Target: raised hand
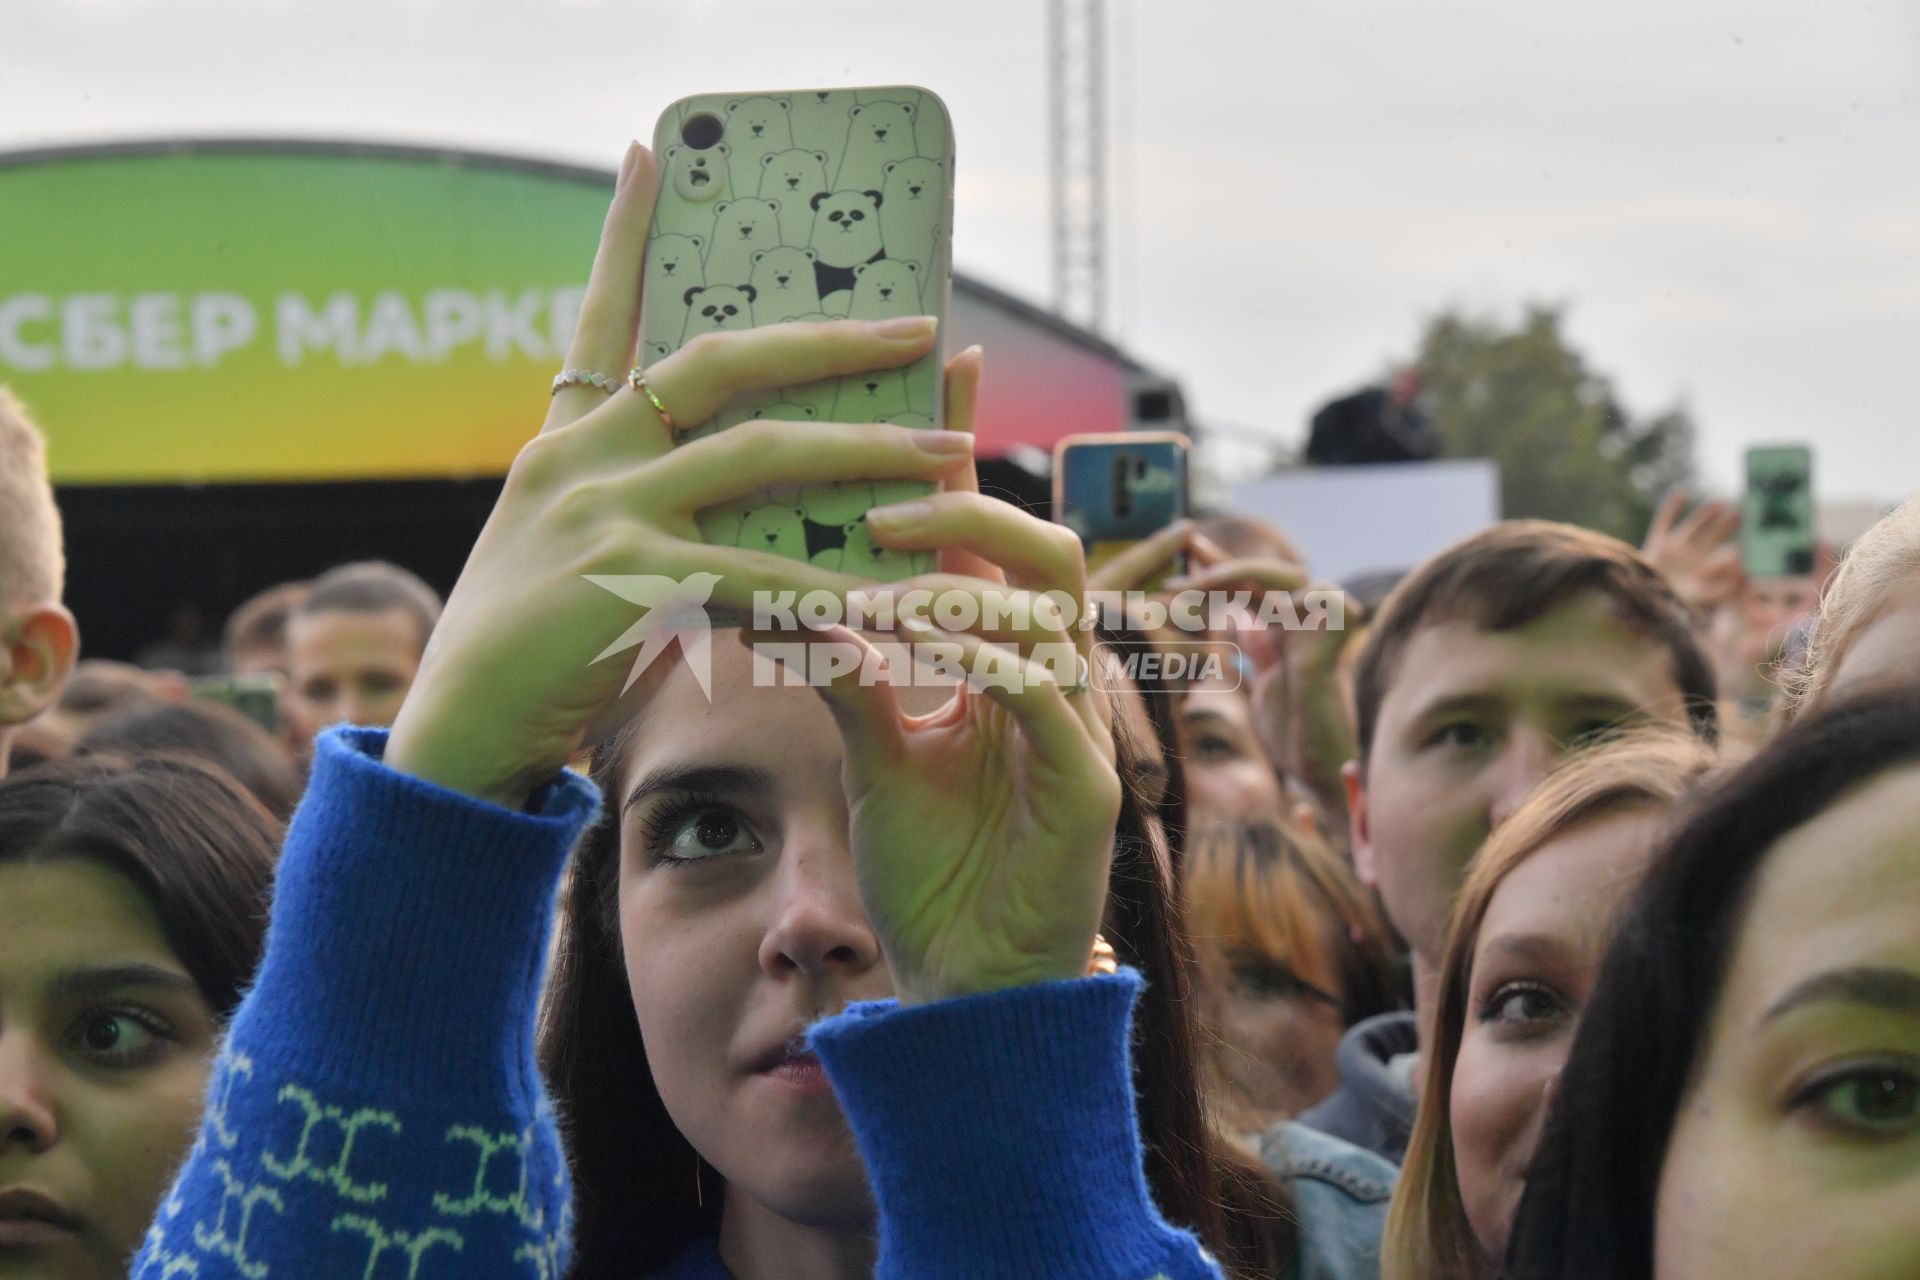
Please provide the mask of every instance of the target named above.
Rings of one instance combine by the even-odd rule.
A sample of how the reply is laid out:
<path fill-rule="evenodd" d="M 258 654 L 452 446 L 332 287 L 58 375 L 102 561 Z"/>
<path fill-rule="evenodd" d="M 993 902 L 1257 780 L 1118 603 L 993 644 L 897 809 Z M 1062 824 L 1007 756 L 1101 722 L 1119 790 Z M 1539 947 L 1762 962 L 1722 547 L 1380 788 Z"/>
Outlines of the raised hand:
<path fill-rule="evenodd" d="M 390 766 L 516 808 L 581 746 L 616 721 L 631 658 L 598 659 L 640 616 L 634 603 L 588 580 L 648 576 L 699 585 L 714 608 L 747 610 L 757 590 L 848 591 L 862 579 L 760 552 L 701 543 L 696 512 L 780 484 L 889 479 L 940 482 L 971 456 L 970 434 L 876 425 L 750 422 L 674 448 L 674 432 L 700 427 L 735 394 L 907 364 L 930 350 L 932 321 L 908 317 L 879 323 L 794 324 L 703 336 L 647 370 L 649 383 L 673 416 L 670 422 L 646 396 L 623 384 L 612 396 L 590 387 L 562 388 L 540 433 L 522 449 L 442 615 L 386 748 Z M 605 227 L 567 365 L 620 376 L 633 361 L 641 304 L 642 260 L 657 178 L 653 157 L 637 144 L 630 150 Z"/>
<path fill-rule="evenodd" d="M 1653 520 L 1643 546 L 1643 553 L 1668 579 L 1686 604 L 1703 614 L 1736 598 L 1746 581 L 1736 540 L 1741 514 L 1736 504 L 1716 501 L 1705 502 L 1687 514 L 1688 495 L 1678 489 L 1665 497 Z"/>
<path fill-rule="evenodd" d="M 964 551 L 1003 568 L 1007 584 L 945 573 L 890 585 L 880 593 L 897 599 L 915 588 L 983 600 L 995 594 L 1010 607 L 998 625 L 951 633 L 930 622 L 899 621 L 897 636 L 918 646 L 943 645 L 971 671 L 997 673 L 979 686 L 962 685 L 942 708 L 921 717 L 903 714 L 888 680 L 864 681 L 855 672 L 817 690 L 836 719 L 846 746 L 843 780 L 849 802 L 852 844 L 862 896 L 905 1004 L 1084 975 L 1102 914 L 1121 792 L 1115 769 L 1110 707 L 1104 690 L 1073 685 L 1091 668 L 1091 633 L 1078 627 L 1086 574 L 1080 544 L 1072 532 L 975 493 L 951 492 L 868 517 L 874 541 L 898 550 Z M 862 636 L 838 627 L 811 640 L 868 647 Z"/>

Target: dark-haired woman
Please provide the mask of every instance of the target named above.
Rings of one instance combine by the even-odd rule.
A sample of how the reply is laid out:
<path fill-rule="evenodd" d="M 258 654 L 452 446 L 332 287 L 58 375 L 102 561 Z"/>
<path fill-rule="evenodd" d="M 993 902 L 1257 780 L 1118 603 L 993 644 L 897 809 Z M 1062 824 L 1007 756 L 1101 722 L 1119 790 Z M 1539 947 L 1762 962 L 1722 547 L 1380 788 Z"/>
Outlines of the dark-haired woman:
<path fill-rule="evenodd" d="M 1707 795 L 1676 833 L 1633 900 L 1604 963 L 1568 1060 L 1513 1231 L 1505 1273 L 1516 1280 L 1872 1280 L 1920 1275 L 1920 688 L 1837 706 L 1799 721 Z"/>
<path fill-rule="evenodd" d="M 702 338 L 648 370 L 648 389 L 563 388 L 543 433 L 523 450 L 454 592 L 392 734 L 353 729 L 326 734 L 282 863 L 268 954 L 223 1050 L 201 1139 L 133 1272 L 141 1280 L 192 1267 L 294 1275 L 782 1277 L 1053 1275 L 1130 1280 L 1216 1276 L 1217 1184 L 1182 1031 L 1155 1008 L 1180 998 L 1168 927 L 1141 916 L 1166 857 L 1131 819 L 1105 693 L 1040 667 L 1045 647 L 1087 660 L 1092 638 L 1036 604 L 1042 591 L 1082 598 L 1085 568 L 1073 535 L 971 492 L 966 435 L 879 425 L 753 423 L 670 447 L 736 393 L 903 365 L 931 350 L 930 323 L 785 325 Z M 633 653 L 598 661 L 641 612 L 618 592 L 694 582 L 718 609 L 749 610 L 756 590 L 846 592 L 867 584 L 823 567 L 700 542 L 695 512 L 774 486 L 843 480 L 945 482 L 947 491 L 867 518 L 876 544 L 941 553 L 948 592 L 1006 591 L 1034 620 L 960 632 L 904 619 L 899 638 L 952 646 L 970 668 L 1020 676 L 954 691 L 843 676 L 819 687 L 789 686 L 733 632 L 688 633 L 625 694 Z M 654 166 L 636 146 L 615 199 L 569 365 L 604 371 L 630 361 Z M 577 1228 L 566 1162 L 534 1054 L 534 1008 L 556 887 L 569 847 L 598 811 L 597 789 L 561 766 L 595 740 L 611 820 L 581 849 L 553 1009 L 554 1081 L 580 1161 Z M 1099 929 L 1155 980 L 1145 1004 L 1134 971 L 1087 977 Z M 978 359 L 962 355 L 949 372 L 949 422 L 969 421 Z M 844 629 L 814 639 L 867 655 L 868 640 Z"/>
<path fill-rule="evenodd" d="M 216 1037 L 258 959 L 279 828 L 262 809 L 222 775 L 187 759 L 54 760 L 0 782 L 0 1276 L 12 1280 L 120 1280 L 201 1115 Z"/>

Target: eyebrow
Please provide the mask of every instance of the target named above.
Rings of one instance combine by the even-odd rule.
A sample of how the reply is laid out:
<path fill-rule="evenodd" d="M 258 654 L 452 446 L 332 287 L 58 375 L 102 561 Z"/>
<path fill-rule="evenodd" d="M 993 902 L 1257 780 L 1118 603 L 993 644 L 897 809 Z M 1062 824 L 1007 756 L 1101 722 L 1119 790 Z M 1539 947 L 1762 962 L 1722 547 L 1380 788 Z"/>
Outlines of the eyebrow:
<path fill-rule="evenodd" d="M 1920 1020 L 1920 976 L 1906 970 L 1872 967 L 1854 967 L 1820 973 L 1801 982 L 1768 1009 L 1761 1021 L 1763 1026 L 1798 1008 L 1811 1004 L 1826 1002 L 1857 1004 Z"/>
<path fill-rule="evenodd" d="M 73 999 L 96 997 L 111 991 L 135 987 L 155 987 L 198 994 L 197 984 L 188 976 L 180 972 L 145 963 L 134 962 L 125 964 L 67 970 L 57 974 L 49 985 L 50 992 L 57 997 Z"/>
<path fill-rule="evenodd" d="M 1567 695 L 1549 694 L 1549 701 L 1556 711 L 1576 713 L 1604 713 L 1618 720 L 1624 720 L 1645 714 L 1645 708 L 1626 695 L 1612 692 L 1589 691 Z M 1464 713 L 1483 714 L 1511 705 L 1513 700 L 1496 693 L 1477 691 L 1444 696 L 1417 710 L 1408 723 L 1418 725 L 1446 716 Z"/>
<path fill-rule="evenodd" d="M 1178 718 L 1182 724 L 1189 724 L 1201 721 L 1215 721 L 1228 728 L 1238 730 L 1244 727 L 1241 722 L 1216 709 L 1205 707 L 1180 710 Z"/>
<path fill-rule="evenodd" d="M 734 793 L 771 790 L 774 786 L 773 774 L 758 766 L 666 766 L 647 772 L 628 794 L 621 807 L 622 814 L 642 799 L 663 792 L 689 792 L 706 791 Z"/>
<path fill-rule="evenodd" d="M 1498 935 L 1487 944 L 1487 949 L 1518 959 L 1540 961 L 1564 959 L 1565 949 L 1559 940 L 1540 934 L 1509 934 Z"/>

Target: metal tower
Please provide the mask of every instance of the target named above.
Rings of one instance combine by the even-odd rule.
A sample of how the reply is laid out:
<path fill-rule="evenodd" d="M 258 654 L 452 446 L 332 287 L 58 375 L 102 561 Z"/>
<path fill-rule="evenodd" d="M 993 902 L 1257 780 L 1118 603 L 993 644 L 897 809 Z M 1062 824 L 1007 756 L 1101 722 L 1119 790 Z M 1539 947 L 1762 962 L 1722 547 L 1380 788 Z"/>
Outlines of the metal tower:
<path fill-rule="evenodd" d="M 1050 201 L 1054 307 L 1058 313 L 1093 330 L 1104 330 L 1107 318 L 1107 121 L 1104 31 L 1105 0 L 1047 0 L 1050 64 Z"/>

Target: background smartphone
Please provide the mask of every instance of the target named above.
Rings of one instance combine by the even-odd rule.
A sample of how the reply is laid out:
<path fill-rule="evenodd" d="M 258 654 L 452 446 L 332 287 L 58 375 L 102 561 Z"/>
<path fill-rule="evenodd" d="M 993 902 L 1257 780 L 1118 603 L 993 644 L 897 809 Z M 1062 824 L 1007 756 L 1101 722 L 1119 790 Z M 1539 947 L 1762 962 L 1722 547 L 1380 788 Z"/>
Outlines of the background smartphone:
<path fill-rule="evenodd" d="M 1811 450 L 1804 446 L 1750 448 L 1746 455 L 1746 484 L 1740 531 L 1745 572 L 1750 579 L 1804 576 L 1813 573 L 1817 543 L 1813 500 Z"/>
<path fill-rule="evenodd" d="M 276 736 L 279 732 L 278 700 L 281 684 L 280 678 L 270 675 L 253 676 L 219 676 L 194 679 L 188 685 L 191 696 L 231 707 Z"/>
<path fill-rule="evenodd" d="M 702 95 L 678 101 L 659 119 L 653 141 L 662 175 L 646 257 L 641 359 L 650 365 L 701 333 L 794 321 L 934 315 L 943 323 L 933 352 L 906 368 L 790 387 L 729 403 L 709 424 L 682 437 L 690 440 L 753 418 L 942 427 L 945 320 L 950 310 L 953 147 L 946 106 L 930 91 L 908 86 L 892 87 Z M 700 513 L 701 532 L 709 543 L 750 547 L 886 581 L 933 569 L 934 554 L 888 552 L 869 543 L 863 516 L 871 506 L 925 495 L 932 486 L 916 483 L 793 485 Z"/>
<path fill-rule="evenodd" d="M 1053 483 L 1054 519 L 1079 535 L 1086 548 L 1089 570 L 1097 568 L 1122 550 L 1189 514 L 1188 437 L 1174 432 L 1131 432 L 1127 433 L 1069 435 L 1058 442 L 1055 449 Z M 1185 572 L 1183 556 L 1173 572 Z"/>

